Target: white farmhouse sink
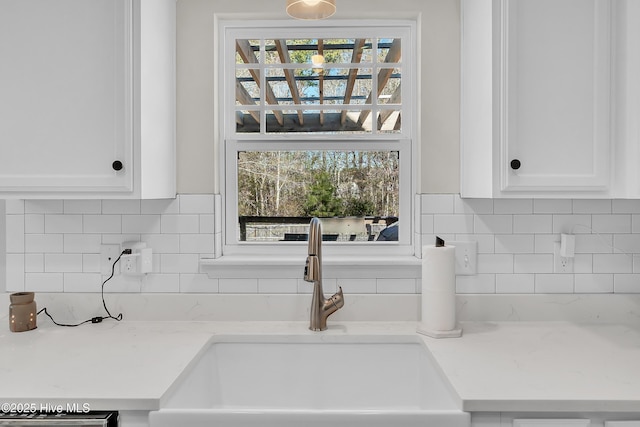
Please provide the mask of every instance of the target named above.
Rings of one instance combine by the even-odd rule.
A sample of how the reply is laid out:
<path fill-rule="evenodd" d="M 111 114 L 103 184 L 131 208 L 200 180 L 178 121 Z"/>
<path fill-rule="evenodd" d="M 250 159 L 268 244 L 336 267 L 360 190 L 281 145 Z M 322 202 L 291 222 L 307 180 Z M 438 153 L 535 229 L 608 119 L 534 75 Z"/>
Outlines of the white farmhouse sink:
<path fill-rule="evenodd" d="M 335 426 L 381 425 L 408 426 L 468 427 L 470 423 L 468 414 L 460 410 L 460 405 L 421 340 L 413 336 L 398 337 L 310 335 L 292 336 L 218 337 L 164 397 L 160 410 L 150 414 L 150 427 L 201 426 L 217 425 L 232 426 L 299 426 L 324 425 L 328 422 Z"/>

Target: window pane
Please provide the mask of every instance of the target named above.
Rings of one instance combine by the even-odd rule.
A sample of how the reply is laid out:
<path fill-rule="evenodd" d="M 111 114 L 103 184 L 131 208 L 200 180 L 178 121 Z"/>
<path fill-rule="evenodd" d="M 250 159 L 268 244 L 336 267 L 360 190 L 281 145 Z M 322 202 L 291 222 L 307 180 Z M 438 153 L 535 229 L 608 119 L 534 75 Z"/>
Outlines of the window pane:
<path fill-rule="evenodd" d="M 338 38 L 318 39 L 308 38 L 304 39 L 236 39 L 236 107 L 239 111 L 243 106 L 252 105 L 259 106 L 267 117 L 266 128 L 258 125 L 260 114 L 253 113 L 250 121 L 236 116 L 236 132 L 241 133 L 257 133 L 266 132 L 272 134 L 303 133 L 343 134 L 354 133 L 401 133 L 400 121 L 395 122 L 398 126 L 384 126 L 385 120 L 376 125 L 373 121 L 389 114 L 381 111 L 385 104 L 395 104 L 386 108 L 400 111 L 401 97 L 401 68 L 395 65 L 401 62 L 401 38 L 382 38 L 374 39 Z M 321 108 L 309 109 L 304 106 L 332 106 L 331 112 Z M 292 112 L 282 112 L 282 107 L 292 107 Z M 236 111 L 237 116 L 243 113 Z"/>
<path fill-rule="evenodd" d="M 378 39 L 378 51 L 377 60 L 378 62 L 395 63 L 400 63 L 402 55 L 401 52 L 401 39 L 398 38 L 394 39 L 387 38 L 385 39 Z"/>
<path fill-rule="evenodd" d="M 349 218 L 324 221 L 323 229 L 327 240 L 350 241 L 370 241 L 397 240 L 397 225 L 380 235 L 383 229 L 398 220 L 399 200 L 398 151 L 269 151 L 265 152 L 240 152 L 238 156 L 238 238 L 242 241 L 266 241 L 305 240 L 310 217 L 315 216 L 322 218 Z"/>
<path fill-rule="evenodd" d="M 260 56 L 260 41 L 256 40 L 238 39 L 236 42 L 236 64 L 245 63 L 258 63 Z"/>

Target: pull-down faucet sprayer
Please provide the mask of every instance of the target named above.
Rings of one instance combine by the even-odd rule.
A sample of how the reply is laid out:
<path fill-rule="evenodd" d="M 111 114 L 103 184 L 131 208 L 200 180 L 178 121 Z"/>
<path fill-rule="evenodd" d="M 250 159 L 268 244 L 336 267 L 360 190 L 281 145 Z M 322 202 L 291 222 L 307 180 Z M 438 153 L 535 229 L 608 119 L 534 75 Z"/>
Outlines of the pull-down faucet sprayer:
<path fill-rule="evenodd" d="M 327 329 L 326 323 L 329 316 L 344 306 L 344 300 L 342 288 L 340 287 L 338 292 L 328 299 L 324 298 L 322 283 L 322 239 L 321 224 L 318 218 L 314 217 L 310 223 L 308 243 L 308 256 L 306 260 L 304 275 L 304 281 L 313 282 L 314 286 L 311 308 L 310 321 L 310 329 L 314 331 L 321 331 Z"/>

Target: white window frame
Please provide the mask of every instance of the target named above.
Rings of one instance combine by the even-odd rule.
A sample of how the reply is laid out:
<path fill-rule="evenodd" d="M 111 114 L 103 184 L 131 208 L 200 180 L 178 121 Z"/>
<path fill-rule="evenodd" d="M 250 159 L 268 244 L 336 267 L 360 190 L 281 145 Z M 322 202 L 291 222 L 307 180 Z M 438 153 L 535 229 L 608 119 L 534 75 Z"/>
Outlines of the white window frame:
<path fill-rule="evenodd" d="M 306 242 L 282 242 L 274 243 L 252 242 L 238 242 L 237 237 L 237 151 L 310 150 L 361 150 L 398 151 L 400 156 L 400 196 L 399 217 L 402 222 L 398 242 L 356 242 L 340 243 L 324 242 L 323 252 L 326 263 L 333 256 L 343 260 L 352 258 L 373 257 L 379 260 L 394 256 L 414 256 L 414 194 L 416 189 L 418 149 L 419 86 L 417 79 L 418 74 L 417 23 L 413 20 L 331 20 L 314 23 L 291 21 L 241 20 L 243 19 L 217 19 L 216 77 L 217 113 L 214 123 L 218 131 L 219 174 L 222 197 L 222 239 L 217 256 L 238 258 L 243 256 L 254 257 L 282 257 L 305 254 Z M 235 39 L 320 38 L 402 38 L 402 110 L 403 120 L 401 132 L 392 134 L 341 135 L 329 136 L 321 134 L 250 134 L 236 133 L 234 114 L 236 109 L 225 106 L 235 105 L 235 85 L 226 83 L 236 76 L 235 62 L 227 59 L 235 57 Z M 318 108 L 335 109 L 331 104 Z M 304 140 L 304 149 L 298 144 Z"/>

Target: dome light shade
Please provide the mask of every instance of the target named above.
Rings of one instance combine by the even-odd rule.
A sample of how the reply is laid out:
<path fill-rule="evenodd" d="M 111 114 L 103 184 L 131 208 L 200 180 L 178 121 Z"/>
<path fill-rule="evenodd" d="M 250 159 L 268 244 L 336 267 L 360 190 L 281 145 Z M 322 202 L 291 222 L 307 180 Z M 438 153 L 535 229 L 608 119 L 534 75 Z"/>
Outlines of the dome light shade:
<path fill-rule="evenodd" d="M 324 19 L 333 15 L 336 11 L 335 0 L 287 0 L 286 12 L 290 16 L 297 19 Z"/>

